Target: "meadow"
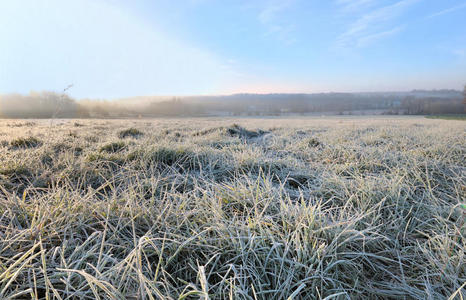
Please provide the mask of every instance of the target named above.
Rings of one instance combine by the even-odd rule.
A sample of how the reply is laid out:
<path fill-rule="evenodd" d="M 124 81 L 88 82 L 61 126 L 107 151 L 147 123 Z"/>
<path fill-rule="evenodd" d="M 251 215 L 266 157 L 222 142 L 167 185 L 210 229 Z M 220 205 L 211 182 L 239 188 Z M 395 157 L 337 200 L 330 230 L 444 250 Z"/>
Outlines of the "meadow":
<path fill-rule="evenodd" d="M 378 117 L 232 119 L 227 118 L 112 120 L 0 120 L 0 299 L 347 299 L 463 299 L 466 295 L 466 122 L 418 117 Z"/>

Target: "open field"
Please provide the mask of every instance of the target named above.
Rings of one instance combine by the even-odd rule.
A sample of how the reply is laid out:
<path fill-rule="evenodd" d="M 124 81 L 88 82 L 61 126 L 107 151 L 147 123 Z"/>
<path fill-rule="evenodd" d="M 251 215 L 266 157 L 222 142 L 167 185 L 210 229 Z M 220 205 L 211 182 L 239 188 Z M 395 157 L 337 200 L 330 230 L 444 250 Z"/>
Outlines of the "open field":
<path fill-rule="evenodd" d="M 84 120 L 0 120 L 0 298 L 97 299 L 309 299 L 392 298 L 403 299 L 459 299 L 465 297 L 466 267 L 466 122 L 461 121 L 403 117 L 393 118 L 335 118 L 249 119 Z"/>

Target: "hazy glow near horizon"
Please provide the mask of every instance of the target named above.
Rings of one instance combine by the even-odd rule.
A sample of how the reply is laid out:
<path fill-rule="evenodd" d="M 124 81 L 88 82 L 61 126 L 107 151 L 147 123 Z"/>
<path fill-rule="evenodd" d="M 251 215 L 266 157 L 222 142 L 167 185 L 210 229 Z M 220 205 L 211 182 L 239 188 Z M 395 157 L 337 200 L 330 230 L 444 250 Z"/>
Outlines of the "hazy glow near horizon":
<path fill-rule="evenodd" d="M 187 0 L 183 1 L 157 0 L 124 1 L 120 0 L 19 0 L 0 2 L 0 94 L 13 92 L 26 93 L 32 90 L 60 91 L 69 84 L 75 84 L 69 92 L 73 97 L 109 98 L 145 95 L 222 94 L 240 92 L 311 92 L 334 91 L 371 91 L 448 88 L 460 89 L 466 82 L 466 0 L 331 0 L 327 1 L 307 0 Z"/>

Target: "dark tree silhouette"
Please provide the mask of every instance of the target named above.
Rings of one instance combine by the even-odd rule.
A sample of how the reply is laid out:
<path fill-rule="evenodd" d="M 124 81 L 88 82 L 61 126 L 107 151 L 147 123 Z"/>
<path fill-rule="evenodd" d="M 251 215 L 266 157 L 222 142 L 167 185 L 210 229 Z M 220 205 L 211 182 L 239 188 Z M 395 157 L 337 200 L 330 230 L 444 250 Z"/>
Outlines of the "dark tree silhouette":
<path fill-rule="evenodd" d="M 466 83 L 463 90 L 463 98 L 464 98 L 463 100 L 464 110 L 466 113 Z"/>

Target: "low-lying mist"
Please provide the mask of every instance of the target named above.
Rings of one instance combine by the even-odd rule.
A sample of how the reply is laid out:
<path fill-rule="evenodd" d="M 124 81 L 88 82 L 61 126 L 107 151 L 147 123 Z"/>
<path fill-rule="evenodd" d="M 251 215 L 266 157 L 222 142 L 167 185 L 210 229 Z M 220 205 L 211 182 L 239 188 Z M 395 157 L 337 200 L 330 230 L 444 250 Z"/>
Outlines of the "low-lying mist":
<path fill-rule="evenodd" d="M 27 95 L 15 94 L 0 95 L 0 117 L 5 118 L 122 118 L 147 117 L 181 117 L 204 116 L 275 116 L 284 115 L 331 114 L 341 115 L 348 114 L 388 114 L 392 115 L 435 114 L 453 114 L 464 113 L 465 107 L 462 92 L 453 90 L 437 90 L 429 91 L 415 90 L 410 92 L 350 93 L 292 94 L 238 94 L 226 96 L 206 96 L 168 97 L 152 96 L 127 98 L 114 100 L 74 99 L 67 95 L 48 91 L 38 92 L 32 92 Z"/>

